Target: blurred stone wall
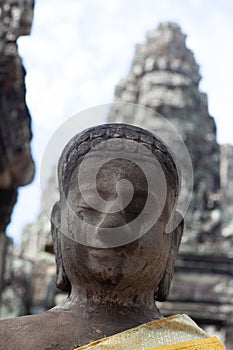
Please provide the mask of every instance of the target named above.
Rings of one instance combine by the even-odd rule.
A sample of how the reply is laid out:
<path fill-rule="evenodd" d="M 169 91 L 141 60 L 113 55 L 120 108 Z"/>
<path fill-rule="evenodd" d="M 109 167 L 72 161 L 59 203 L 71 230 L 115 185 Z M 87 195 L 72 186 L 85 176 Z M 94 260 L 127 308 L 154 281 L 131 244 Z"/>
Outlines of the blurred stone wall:
<path fill-rule="evenodd" d="M 17 42 L 17 38 L 22 35 L 28 35 L 32 24 L 34 3 L 33 0 L 4 0 L 0 2 L 0 315 L 4 314 L 3 309 L 6 308 L 6 314 L 9 314 L 5 297 L 9 298 L 5 294 L 10 280 L 11 266 L 13 264 L 12 245 L 12 241 L 6 236 L 5 232 L 6 228 L 10 221 L 12 211 L 17 199 L 17 191 L 19 186 L 24 186 L 32 181 L 34 174 L 34 165 L 31 154 L 30 147 L 30 142 L 32 137 L 31 128 L 31 118 L 25 100 L 25 71 L 21 59 L 18 54 Z M 21 296 L 19 304 L 21 306 Z"/>

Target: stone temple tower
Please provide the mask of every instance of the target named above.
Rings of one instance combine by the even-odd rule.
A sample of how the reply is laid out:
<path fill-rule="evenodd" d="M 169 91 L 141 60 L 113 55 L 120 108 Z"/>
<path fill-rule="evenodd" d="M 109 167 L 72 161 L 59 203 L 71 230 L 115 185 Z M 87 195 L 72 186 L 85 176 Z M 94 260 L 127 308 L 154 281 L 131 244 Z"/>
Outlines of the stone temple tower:
<path fill-rule="evenodd" d="M 150 108 L 161 114 L 174 125 L 183 139 L 189 151 L 192 161 L 194 173 L 194 181 L 193 196 L 186 220 L 186 226 L 180 254 L 176 266 L 175 277 L 171 292 L 170 301 L 161 306 L 162 311 L 166 314 L 187 312 L 205 328 L 211 329 L 231 348 L 233 347 L 230 329 L 233 325 L 232 281 L 233 267 L 233 244 L 232 209 L 233 200 L 229 196 L 229 191 L 232 184 L 231 172 L 232 146 L 222 146 L 221 151 L 216 139 L 216 128 L 214 120 L 210 115 L 208 111 L 207 95 L 199 90 L 199 84 L 201 77 L 199 73 L 199 67 L 192 52 L 186 46 L 186 36 L 181 31 L 180 27 L 174 23 L 161 23 L 157 29 L 148 33 L 144 44 L 137 45 L 134 57 L 128 75 L 116 85 L 114 102 L 126 102 L 142 105 Z M 119 103 L 111 109 L 108 122 L 123 122 L 136 124 L 155 132 L 158 128 L 156 117 L 151 118 L 148 122 L 146 112 L 143 118 L 137 119 L 133 113 L 127 113 L 127 109 Z"/>
<path fill-rule="evenodd" d="M 181 31 L 179 26 L 174 23 L 163 23 L 155 30 L 148 33 L 146 43 L 137 45 L 135 55 L 128 76 L 121 80 L 115 90 L 115 102 L 126 102 L 139 104 L 153 109 L 164 116 L 176 127 L 183 139 L 190 153 L 194 170 L 194 181 L 193 196 L 187 222 L 185 242 L 192 246 L 192 250 L 201 248 L 198 243 L 209 240 L 208 234 L 211 229 L 211 242 L 216 239 L 216 230 L 220 222 L 218 213 L 220 180 L 219 173 L 220 151 L 219 146 L 216 141 L 216 128 L 214 120 L 209 114 L 208 110 L 207 95 L 199 91 L 199 82 L 201 78 L 198 65 L 195 60 L 193 53 L 186 47 L 185 41 L 186 37 Z M 133 123 L 135 122 L 127 117 L 120 106 L 111 111 L 109 118 L 109 122 L 123 121 Z M 156 120 L 151 120 L 148 127 L 156 133 Z M 143 127 L 146 115 L 141 126 Z"/>

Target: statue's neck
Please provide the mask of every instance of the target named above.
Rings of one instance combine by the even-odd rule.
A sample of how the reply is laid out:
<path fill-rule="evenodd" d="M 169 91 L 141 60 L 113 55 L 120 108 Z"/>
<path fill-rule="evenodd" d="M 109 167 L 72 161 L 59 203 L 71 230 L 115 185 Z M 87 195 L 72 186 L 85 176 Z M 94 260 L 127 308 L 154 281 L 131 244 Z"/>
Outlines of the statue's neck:
<path fill-rule="evenodd" d="M 118 302 L 114 302 L 110 300 L 110 295 L 102 300 L 90 295 L 83 296 L 83 290 L 81 290 L 79 295 L 76 294 L 78 290 L 74 290 L 64 303 L 49 311 L 59 313 L 60 317 L 67 321 L 63 323 L 70 326 L 69 334 L 79 332 L 78 338 L 79 340 L 79 344 L 84 345 L 88 344 L 92 341 L 116 334 L 163 317 L 158 311 L 152 297 L 152 302 L 153 306 L 143 302 L 144 298 L 142 296 L 142 304 L 139 303 L 140 297 L 137 302 L 131 298 L 127 298 L 127 306 L 125 303 L 126 299 L 121 299 L 118 296 Z"/>
<path fill-rule="evenodd" d="M 115 287 L 98 286 L 95 290 L 89 290 L 88 286 L 78 286 L 72 288 L 71 294 L 63 304 L 59 306 L 63 309 L 71 310 L 79 312 L 80 310 L 84 311 L 83 315 L 91 316 L 93 321 L 96 317 L 108 322 L 110 317 L 112 322 L 113 314 L 117 321 L 118 322 L 125 322 L 125 319 L 130 320 L 129 322 L 132 327 L 135 325 L 152 321 L 152 320 L 161 318 L 162 316 L 156 306 L 154 300 L 154 291 L 152 290 L 140 288 L 140 289 L 129 287 L 124 289 Z"/>

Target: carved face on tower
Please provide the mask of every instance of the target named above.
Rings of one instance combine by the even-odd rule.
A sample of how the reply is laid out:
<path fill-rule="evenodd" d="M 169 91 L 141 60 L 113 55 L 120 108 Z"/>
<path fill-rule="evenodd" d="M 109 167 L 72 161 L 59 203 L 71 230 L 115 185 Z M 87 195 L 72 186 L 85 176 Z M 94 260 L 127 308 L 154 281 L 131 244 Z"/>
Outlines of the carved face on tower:
<path fill-rule="evenodd" d="M 154 288 L 157 299 L 164 300 L 168 293 L 175 259 L 178 249 L 182 233 L 182 223 L 172 230 L 167 226 L 174 227 L 179 214 L 174 211 L 179 189 L 179 182 L 176 166 L 170 153 L 163 143 L 149 132 L 139 128 L 122 124 L 109 124 L 90 129 L 72 139 L 66 147 L 60 159 L 59 168 L 60 202 L 55 205 L 52 215 L 52 231 L 57 258 L 58 272 L 58 286 L 65 291 L 76 287 L 83 280 L 96 281 L 93 286 L 103 283 L 112 288 L 131 288 L 133 294 L 137 295 L 138 288 Z"/>

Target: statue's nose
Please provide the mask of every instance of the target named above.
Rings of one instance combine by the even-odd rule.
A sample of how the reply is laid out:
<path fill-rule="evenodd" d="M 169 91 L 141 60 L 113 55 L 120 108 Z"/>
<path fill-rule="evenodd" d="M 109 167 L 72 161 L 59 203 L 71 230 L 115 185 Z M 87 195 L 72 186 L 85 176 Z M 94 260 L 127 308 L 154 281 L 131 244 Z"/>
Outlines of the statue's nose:
<path fill-rule="evenodd" d="M 127 223 L 123 212 L 121 211 L 119 211 L 115 213 L 107 213 L 103 214 L 102 218 L 99 223 L 98 226 L 100 228 L 114 228 L 126 225 L 126 223 Z"/>
<path fill-rule="evenodd" d="M 126 241 L 130 240 L 132 234 L 123 212 L 119 211 L 120 212 L 112 213 L 105 213 L 101 220 L 96 228 L 96 237 L 101 241 L 107 244 L 114 245 L 120 245 L 124 243 Z"/>

